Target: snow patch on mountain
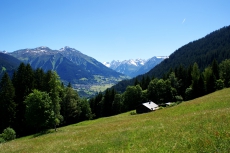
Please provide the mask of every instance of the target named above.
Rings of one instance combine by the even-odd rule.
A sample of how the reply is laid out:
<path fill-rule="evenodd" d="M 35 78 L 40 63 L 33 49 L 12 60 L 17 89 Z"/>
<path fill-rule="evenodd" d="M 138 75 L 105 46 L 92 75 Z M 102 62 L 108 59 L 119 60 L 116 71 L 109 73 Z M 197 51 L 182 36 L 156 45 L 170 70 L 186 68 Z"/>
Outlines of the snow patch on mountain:
<path fill-rule="evenodd" d="M 7 54 L 7 51 L 3 50 L 4 51 L 0 51 L 2 53 Z"/>
<path fill-rule="evenodd" d="M 68 47 L 70 46 L 66 46 L 62 48 L 57 51 L 64 52 L 73 52 L 82 53 L 74 48 Z"/>
<path fill-rule="evenodd" d="M 108 62 L 103 62 L 104 65 L 108 67 L 110 67 L 111 64 Z"/>
<path fill-rule="evenodd" d="M 147 60 L 143 59 L 131 59 L 122 61 L 116 60 L 111 61 L 113 62 L 103 62 L 104 65 L 116 71 L 124 74 L 131 77 L 134 77 L 141 74 L 148 72 L 150 70 L 162 61 L 167 58 L 169 57 L 167 56 L 155 56 Z"/>

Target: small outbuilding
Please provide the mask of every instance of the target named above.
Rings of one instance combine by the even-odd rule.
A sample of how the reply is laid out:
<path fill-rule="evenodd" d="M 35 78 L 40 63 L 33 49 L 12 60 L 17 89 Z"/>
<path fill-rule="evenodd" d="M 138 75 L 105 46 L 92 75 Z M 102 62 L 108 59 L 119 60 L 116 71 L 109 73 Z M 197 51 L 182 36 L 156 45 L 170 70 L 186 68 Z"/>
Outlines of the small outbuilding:
<path fill-rule="evenodd" d="M 159 104 L 160 107 L 166 107 L 171 105 L 173 103 L 170 102 L 165 103 Z"/>
<path fill-rule="evenodd" d="M 137 106 L 136 108 L 136 112 L 137 114 L 150 112 L 158 109 L 159 108 L 158 105 L 151 101 L 150 102 L 142 103 L 142 104 Z"/>

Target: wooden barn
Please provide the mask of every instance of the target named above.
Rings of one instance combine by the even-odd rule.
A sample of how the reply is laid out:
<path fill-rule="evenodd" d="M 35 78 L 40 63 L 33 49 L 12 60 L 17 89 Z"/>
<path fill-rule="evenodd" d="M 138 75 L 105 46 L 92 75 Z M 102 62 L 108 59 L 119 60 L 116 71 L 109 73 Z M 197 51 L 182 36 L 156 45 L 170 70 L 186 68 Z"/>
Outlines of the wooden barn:
<path fill-rule="evenodd" d="M 142 104 L 137 106 L 136 108 L 136 112 L 137 114 L 150 112 L 158 109 L 158 105 L 151 101 L 150 102 L 142 103 Z"/>

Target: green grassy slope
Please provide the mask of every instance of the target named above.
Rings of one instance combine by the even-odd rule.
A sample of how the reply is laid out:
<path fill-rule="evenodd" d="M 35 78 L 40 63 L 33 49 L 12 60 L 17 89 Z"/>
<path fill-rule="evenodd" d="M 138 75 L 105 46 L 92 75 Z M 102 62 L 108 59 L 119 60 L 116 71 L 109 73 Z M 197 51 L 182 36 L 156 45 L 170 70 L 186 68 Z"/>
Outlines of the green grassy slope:
<path fill-rule="evenodd" d="M 87 121 L 61 128 L 59 128 L 58 132 L 52 132 L 48 134 L 37 136 L 30 136 L 18 139 L 4 144 L 0 144 L 0 152 L 82 152 L 162 152 L 230 152 L 230 89 L 225 89 L 209 95 L 186 102 L 184 102 L 176 106 L 163 109 L 150 113 L 138 115 L 130 115 L 129 112 L 111 117 L 98 119 L 91 121 Z"/>

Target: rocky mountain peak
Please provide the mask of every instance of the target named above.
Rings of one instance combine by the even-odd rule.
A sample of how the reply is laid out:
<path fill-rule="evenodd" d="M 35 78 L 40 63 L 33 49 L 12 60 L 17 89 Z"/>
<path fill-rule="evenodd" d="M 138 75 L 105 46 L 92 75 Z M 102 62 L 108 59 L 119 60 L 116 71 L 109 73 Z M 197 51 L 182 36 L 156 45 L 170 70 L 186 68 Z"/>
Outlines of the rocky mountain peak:
<path fill-rule="evenodd" d="M 74 48 L 68 47 L 70 46 L 66 46 L 60 49 L 59 50 L 59 51 L 64 52 L 68 51 L 71 52 L 79 52 L 80 54 L 80 51 L 79 51 Z"/>
<path fill-rule="evenodd" d="M 152 68 L 158 64 L 166 58 L 168 57 L 166 56 L 159 56 L 157 57 L 155 56 L 147 60 L 138 58 L 139 59 L 131 59 L 122 61 L 116 60 L 111 61 L 113 62 L 103 62 L 104 65 L 116 71 L 131 77 L 134 77 L 140 74 L 146 73 L 147 72 Z"/>

